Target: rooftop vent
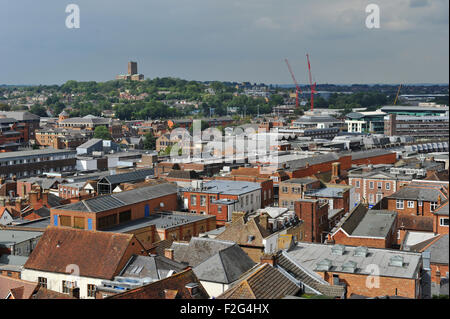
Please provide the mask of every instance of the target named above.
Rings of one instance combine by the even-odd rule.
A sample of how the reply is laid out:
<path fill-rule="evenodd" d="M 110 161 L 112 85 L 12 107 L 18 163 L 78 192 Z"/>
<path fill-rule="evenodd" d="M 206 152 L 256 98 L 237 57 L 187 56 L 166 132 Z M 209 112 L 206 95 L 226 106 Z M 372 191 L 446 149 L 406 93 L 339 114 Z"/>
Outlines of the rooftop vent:
<path fill-rule="evenodd" d="M 337 255 L 344 255 L 345 251 L 345 246 L 343 245 L 337 244 L 339 245 L 335 245 L 330 249 L 332 250 L 332 254 Z"/>
<path fill-rule="evenodd" d="M 389 266 L 399 267 L 403 267 L 404 265 L 404 260 L 402 256 L 396 255 L 391 257 L 389 262 Z"/>
<path fill-rule="evenodd" d="M 322 260 L 316 264 L 316 271 L 329 271 L 331 269 L 332 265 L 332 264 L 331 260 L 327 259 L 324 259 Z"/>
<path fill-rule="evenodd" d="M 368 253 L 368 248 L 363 246 L 359 246 L 361 247 L 357 247 L 354 251 L 354 256 L 361 257 L 367 257 Z"/>
<path fill-rule="evenodd" d="M 357 266 L 356 262 L 352 261 L 348 261 L 342 265 L 342 271 L 354 273 L 356 270 Z"/>

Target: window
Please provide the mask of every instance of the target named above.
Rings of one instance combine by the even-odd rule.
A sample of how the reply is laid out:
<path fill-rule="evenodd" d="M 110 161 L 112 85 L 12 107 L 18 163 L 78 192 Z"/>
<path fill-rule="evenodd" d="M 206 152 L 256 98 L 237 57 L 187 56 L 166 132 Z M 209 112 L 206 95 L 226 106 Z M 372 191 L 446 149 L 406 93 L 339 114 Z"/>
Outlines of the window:
<path fill-rule="evenodd" d="M 60 216 L 60 225 L 62 226 L 71 227 L 71 216 Z"/>
<path fill-rule="evenodd" d="M 374 189 L 374 182 L 372 181 L 369 182 L 369 187 L 370 189 Z"/>
<path fill-rule="evenodd" d="M 112 214 L 112 215 L 102 217 L 98 219 L 98 226 L 97 228 L 99 229 L 117 224 L 117 216 L 116 214 Z"/>
<path fill-rule="evenodd" d="M 415 207 L 414 202 L 415 201 L 408 201 L 407 203 L 407 207 L 410 208 L 414 208 Z"/>
<path fill-rule="evenodd" d="M 197 205 L 196 200 L 197 200 L 197 196 L 195 195 L 191 195 L 190 198 L 191 206 L 195 206 Z"/>
<path fill-rule="evenodd" d="M 382 189 L 382 182 L 378 182 L 377 184 L 377 188 L 380 189 Z"/>
<path fill-rule="evenodd" d="M 388 182 L 385 183 L 385 188 L 386 190 L 390 190 L 390 183 Z"/>
<path fill-rule="evenodd" d="M 404 201 L 402 200 L 396 200 L 396 208 L 399 209 L 404 209 Z"/>
<path fill-rule="evenodd" d="M 131 220 L 131 210 L 130 210 L 123 212 L 119 213 L 119 223 L 123 223 Z"/>
<path fill-rule="evenodd" d="M 95 292 L 96 286 L 92 284 L 88 284 L 87 287 L 87 296 L 90 297 L 95 297 Z"/>
<path fill-rule="evenodd" d="M 423 202 L 422 201 L 418 201 L 418 206 L 421 207 L 423 206 Z"/>
<path fill-rule="evenodd" d="M 430 211 L 434 211 L 437 207 L 438 206 L 437 202 L 430 202 Z"/>
<path fill-rule="evenodd" d="M 205 195 L 201 195 L 200 198 L 200 206 L 206 206 L 206 197 Z"/>
<path fill-rule="evenodd" d="M 370 204 L 374 204 L 374 196 L 375 195 L 371 194 L 369 196 L 369 202 Z"/>
<path fill-rule="evenodd" d="M 282 190 L 283 193 L 288 193 L 288 187 L 284 187 L 283 185 Z"/>
<path fill-rule="evenodd" d="M 383 195 L 381 194 L 376 194 L 376 201 L 377 203 L 381 200 Z"/>
<path fill-rule="evenodd" d="M 360 181 L 356 180 L 358 181 L 355 181 L 355 186 L 356 188 L 360 188 Z"/>
<path fill-rule="evenodd" d="M 218 213 L 222 213 L 222 206 L 219 205 L 218 208 Z"/>
<path fill-rule="evenodd" d="M 67 293 L 68 295 L 69 291 L 69 287 L 70 283 L 68 281 L 64 281 L 63 279 L 62 284 L 62 291 L 63 293 Z"/>
<path fill-rule="evenodd" d="M 440 226 L 448 227 L 449 225 L 449 218 L 440 218 Z"/>

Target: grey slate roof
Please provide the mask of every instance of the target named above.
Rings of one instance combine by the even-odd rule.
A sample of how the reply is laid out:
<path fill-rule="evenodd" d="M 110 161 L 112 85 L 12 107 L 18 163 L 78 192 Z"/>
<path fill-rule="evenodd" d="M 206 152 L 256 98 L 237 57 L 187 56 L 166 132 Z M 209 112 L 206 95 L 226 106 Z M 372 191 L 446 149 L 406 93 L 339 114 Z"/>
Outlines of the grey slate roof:
<path fill-rule="evenodd" d="M 408 184 L 410 185 L 405 186 L 399 190 L 395 193 L 387 197 L 387 198 L 411 200 L 429 201 L 433 202 L 437 202 L 439 197 L 442 202 L 448 199 L 440 192 L 439 187 L 434 187 L 428 186 L 426 188 L 420 185 Z"/>
<path fill-rule="evenodd" d="M 243 251 L 241 247 L 237 245 L 233 245 L 220 251 L 200 264 L 193 268 L 193 270 L 199 280 L 220 283 L 229 284 L 237 280 L 244 273 L 250 269 L 255 265 L 255 262 L 251 260 L 249 256 Z"/>
<path fill-rule="evenodd" d="M 255 191 L 262 188 L 259 183 L 240 181 L 216 180 L 205 182 L 203 184 L 203 189 L 199 192 L 206 193 L 210 193 L 214 194 L 221 193 L 231 195 L 239 195 L 244 194 Z"/>
<path fill-rule="evenodd" d="M 448 216 L 449 216 L 449 202 L 447 199 L 447 201 L 437 208 L 433 213 L 437 215 Z"/>
<path fill-rule="evenodd" d="M 111 184 L 117 184 L 136 181 L 143 180 L 148 176 L 153 176 L 154 174 L 154 169 L 141 169 L 143 170 L 138 170 L 131 172 L 106 176 L 100 180 L 99 179 L 99 183 L 102 183 L 107 182 Z"/>
<path fill-rule="evenodd" d="M 429 246 L 429 247 L 424 250 L 428 251 L 432 254 L 430 259 L 431 263 L 447 264 L 448 266 L 449 262 L 449 236 L 450 235 L 446 234 L 440 238 Z"/>
<path fill-rule="evenodd" d="M 38 120 L 41 118 L 39 116 L 34 114 L 27 111 L 0 111 L 0 115 L 5 115 L 6 117 L 13 118 L 19 121 Z"/>
<path fill-rule="evenodd" d="M 222 250 L 231 246 L 236 245 L 236 243 L 229 241 L 214 239 L 206 238 L 192 237 L 189 243 L 178 242 L 174 242 L 171 247 L 174 251 L 174 260 L 180 262 L 185 263 L 192 267 L 195 267 L 204 261 L 217 253 Z"/>
<path fill-rule="evenodd" d="M 137 203 L 151 199 L 160 197 L 175 193 L 177 192 L 177 186 L 165 182 L 164 184 L 160 184 L 143 187 L 115 194 L 99 196 L 74 203 L 57 207 L 57 209 L 86 212 L 93 212 L 95 213 Z"/>
<path fill-rule="evenodd" d="M 152 256 L 143 256 L 133 255 L 128 262 L 125 268 L 121 271 L 120 276 L 140 278 L 151 278 L 154 280 L 159 280 L 167 277 L 170 271 L 176 273 L 180 272 L 186 268 L 186 266 L 182 264 L 162 256 L 150 255 Z"/>
<path fill-rule="evenodd" d="M 345 288 L 342 286 L 332 286 L 321 278 L 311 270 L 305 268 L 300 265 L 298 265 L 295 261 L 291 260 L 284 250 L 278 257 L 277 262 L 277 267 L 281 268 L 286 271 L 296 279 L 309 288 L 314 290 L 318 293 L 326 296 L 335 297 L 341 297 L 345 295 Z"/>
<path fill-rule="evenodd" d="M 369 275 L 371 273 L 366 269 L 370 265 L 376 264 L 379 268 L 379 275 L 385 277 L 408 278 L 416 278 L 422 261 L 422 257 L 420 253 L 404 252 L 406 251 L 384 249 L 368 248 L 368 254 L 366 257 L 362 256 L 354 256 L 354 252 L 357 247 L 345 246 L 345 251 L 343 255 L 334 254 L 331 249 L 338 245 L 329 245 L 300 242 L 295 246 L 286 254 L 298 264 L 304 265 L 308 269 L 316 270 L 317 263 L 325 259 L 330 260 L 332 266 L 330 271 L 335 272 L 349 272 L 342 269 L 343 265 L 350 261 L 356 263 L 356 270 L 355 274 Z M 402 267 L 389 265 L 391 258 L 397 256 L 401 256 L 404 263 Z"/>
<path fill-rule="evenodd" d="M 102 143 L 103 141 L 102 139 L 94 138 L 91 139 L 82 144 L 77 147 L 78 148 L 82 149 L 86 149 L 93 146 L 98 143 Z"/>
<path fill-rule="evenodd" d="M 349 236 L 362 236 L 382 238 L 386 238 L 397 218 L 397 213 L 392 211 L 384 210 L 369 210 L 363 205 L 359 205 L 354 208 L 340 226 Z"/>

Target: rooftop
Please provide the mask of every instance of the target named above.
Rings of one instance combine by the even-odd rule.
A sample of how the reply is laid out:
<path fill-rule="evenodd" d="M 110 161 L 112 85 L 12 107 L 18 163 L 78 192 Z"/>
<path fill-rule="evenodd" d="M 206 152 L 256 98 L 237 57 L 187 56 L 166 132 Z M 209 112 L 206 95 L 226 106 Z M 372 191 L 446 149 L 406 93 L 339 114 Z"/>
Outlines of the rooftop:
<path fill-rule="evenodd" d="M 74 203 L 66 205 L 55 207 L 55 209 L 64 210 L 86 212 L 92 212 L 96 213 L 121 207 L 164 196 L 177 193 L 177 188 L 174 184 L 164 183 L 135 189 L 114 194 L 99 196 Z"/>
<path fill-rule="evenodd" d="M 335 272 L 347 272 L 364 275 L 372 274 L 367 270 L 369 265 L 379 265 L 379 276 L 402 278 L 416 278 L 421 264 L 421 254 L 396 250 L 367 248 L 367 256 L 355 256 L 354 254 L 358 247 L 342 246 L 344 249 L 343 254 L 339 254 L 333 253 L 333 249 L 341 245 L 334 245 L 316 244 L 303 242 L 299 243 L 287 253 L 289 257 L 298 263 L 310 269 L 316 270 L 318 263 L 325 260 L 330 262 L 330 271 Z M 342 269 L 344 265 L 349 262 L 354 262 L 356 267 L 354 272 Z M 395 266 L 390 263 L 392 258 L 397 258 L 399 257 L 403 259 L 402 266 Z"/>

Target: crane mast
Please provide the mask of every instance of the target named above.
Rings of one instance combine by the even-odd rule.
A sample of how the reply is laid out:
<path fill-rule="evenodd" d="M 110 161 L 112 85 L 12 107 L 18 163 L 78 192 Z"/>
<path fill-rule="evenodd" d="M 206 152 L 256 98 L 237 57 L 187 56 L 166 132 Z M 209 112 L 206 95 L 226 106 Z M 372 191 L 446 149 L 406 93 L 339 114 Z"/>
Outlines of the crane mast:
<path fill-rule="evenodd" d="M 311 91 L 311 111 L 313 111 L 314 107 L 314 93 L 316 93 L 316 83 L 313 84 L 312 82 L 311 69 L 309 57 L 309 54 L 306 54 L 307 58 L 308 68 L 309 75 L 309 79 Z"/>
<path fill-rule="evenodd" d="M 299 91 L 301 95 L 302 93 L 301 88 L 299 86 L 297 82 L 294 74 L 288 60 L 286 58 L 285 61 L 286 63 L 292 78 L 296 88 L 296 108 L 300 107 L 299 106 Z"/>

